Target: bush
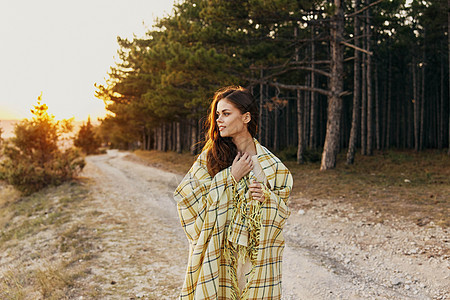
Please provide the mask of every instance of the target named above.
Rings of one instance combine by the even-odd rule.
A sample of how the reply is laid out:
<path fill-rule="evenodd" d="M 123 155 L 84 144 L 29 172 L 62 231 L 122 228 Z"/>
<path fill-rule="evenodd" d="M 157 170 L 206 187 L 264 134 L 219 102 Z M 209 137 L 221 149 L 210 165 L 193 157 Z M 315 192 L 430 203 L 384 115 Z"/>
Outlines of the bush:
<path fill-rule="evenodd" d="M 2 136 L 3 132 L 3 130 L 0 126 L 0 148 L 2 146 L 3 140 Z"/>
<path fill-rule="evenodd" d="M 15 126 L 14 130 L 15 136 L 6 143 L 3 148 L 3 159 L 0 163 L 0 177 L 8 182 L 17 189 L 25 194 L 30 194 L 50 185 L 58 185 L 66 181 L 73 179 L 83 168 L 85 164 L 84 160 L 76 149 L 68 149 L 62 152 L 58 147 L 58 142 L 61 134 L 70 129 L 67 121 L 61 122 L 55 121 L 53 116 L 48 115 L 47 111 L 48 107 L 44 104 L 40 104 L 40 96 L 37 105 L 31 110 L 34 116 L 31 120 L 25 119 Z"/>
<path fill-rule="evenodd" d="M 99 152 L 98 150 L 101 145 L 101 143 L 100 139 L 96 136 L 89 118 L 88 119 L 87 123 L 82 125 L 75 139 L 74 140 L 74 145 L 82 149 L 84 153 L 88 155 L 91 154 L 95 154 Z"/>
<path fill-rule="evenodd" d="M 297 159 L 297 147 L 296 147 L 291 146 L 284 149 L 278 153 L 279 158 L 283 161 L 296 161 Z M 303 155 L 305 162 L 310 162 L 315 163 L 320 161 L 321 159 L 321 153 L 319 150 L 305 149 L 304 151 L 304 155 Z"/>

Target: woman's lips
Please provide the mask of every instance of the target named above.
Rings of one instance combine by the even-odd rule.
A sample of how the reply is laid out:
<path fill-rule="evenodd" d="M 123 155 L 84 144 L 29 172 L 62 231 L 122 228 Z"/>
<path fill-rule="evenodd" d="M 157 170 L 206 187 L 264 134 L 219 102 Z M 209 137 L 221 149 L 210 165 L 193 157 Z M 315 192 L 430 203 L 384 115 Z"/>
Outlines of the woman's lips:
<path fill-rule="evenodd" d="M 223 131 L 221 130 L 225 129 L 225 126 L 219 126 L 219 131 Z"/>

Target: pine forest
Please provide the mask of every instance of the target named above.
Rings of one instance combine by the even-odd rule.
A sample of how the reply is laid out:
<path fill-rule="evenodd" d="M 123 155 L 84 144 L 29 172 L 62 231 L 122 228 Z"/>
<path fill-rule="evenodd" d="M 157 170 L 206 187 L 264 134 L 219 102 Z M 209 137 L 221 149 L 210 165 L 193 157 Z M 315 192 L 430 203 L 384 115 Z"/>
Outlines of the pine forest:
<path fill-rule="evenodd" d="M 347 164 L 355 162 L 355 154 L 372 155 L 374 151 L 386 149 L 409 149 L 417 151 L 428 149 L 448 149 L 450 137 L 449 67 L 450 37 L 450 0 L 354 0 L 350 1 L 338 0 L 249 0 L 243 1 L 187 0 L 176 3 L 172 13 L 163 18 L 143 37 L 136 37 L 131 40 L 118 37 L 118 63 L 111 67 L 105 84 L 96 84 L 96 97 L 104 101 L 111 113 L 101 121 L 100 135 L 114 148 L 137 149 L 199 153 L 204 139 L 204 124 L 213 94 L 218 88 L 228 85 L 240 85 L 251 90 L 260 108 L 258 140 L 274 152 L 287 151 L 300 163 L 310 159 L 310 153 L 319 153 L 322 170 L 335 168 L 338 153 L 346 153 Z"/>

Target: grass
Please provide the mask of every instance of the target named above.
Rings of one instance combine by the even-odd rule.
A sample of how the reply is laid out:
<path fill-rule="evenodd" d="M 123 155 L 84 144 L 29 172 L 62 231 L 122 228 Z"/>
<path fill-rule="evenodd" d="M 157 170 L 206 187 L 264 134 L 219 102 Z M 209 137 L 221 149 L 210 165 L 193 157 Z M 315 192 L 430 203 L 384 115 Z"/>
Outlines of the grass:
<path fill-rule="evenodd" d="M 180 174 L 185 174 L 189 170 L 193 163 L 196 157 L 195 157 L 188 153 L 184 153 L 180 154 L 175 152 L 162 152 L 154 150 L 148 151 L 136 150 L 134 153 L 149 165 L 158 168 Z"/>
<path fill-rule="evenodd" d="M 285 158 L 284 162 L 293 174 L 294 180 L 294 186 L 291 199 L 291 207 L 295 209 L 314 204 L 314 200 L 318 199 L 343 202 L 348 203 L 359 209 L 374 212 L 374 221 L 383 222 L 383 218 L 390 217 L 402 217 L 416 223 L 422 220 L 427 219 L 442 227 L 450 227 L 450 157 L 443 151 L 437 151 L 429 150 L 418 153 L 411 151 L 390 150 L 376 153 L 372 156 L 357 155 L 353 165 L 345 165 L 345 152 L 339 155 L 336 169 L 325 171 L 320 171 L 320 162 L 308 163 L 299 166 L 295 161 L 285 161 L 290 156 L 283 153 L 279 156 Z M 135 151 L 137 155 L 151 165 L 182 174 L 187 172 L 196 158 L 188 153 L 179 154 L 172 152 L 142 151 Z"/>
<path fill-rule="evenodd" d="M 336 169 L 324 172 L 319 170 L 319 164 L 308 164 L 299 166 L 291 162 L 286 163 L 292 171 L 297 186 L 294 188 L 293 195 L 313 199 L 337 199 L 350 203 L 356 207 L 390 216 L 400 216 L 414 222 L 426 218 L 441 226 L 446 227 L 450 226 L 450 157 L 443 152 L 433 151 L 426 151 L 419 153 L 408 151 L 390 151 L 388 152 L 379 152 L 372 156 L 358 156 L 354 165 L 346 165 L 344 155 L 340 156 Z"/>
<path fill-rule="evenodd" d="M 77 279 L 89 274 L 88 261 L 93 258 L 91 250 L 96 237 L 84 218 L 78 214 L 82 206 L 89 198 L 87 186 L 81 182 L 74 181 L 57 187 L 48 188 L 23 198 L 11 187 L 0 183 L 0 252 L 5 253 L 0 261 L 0 299 L 29 299 L 33 298 L 56 299 L 67 299 L 77 295 Z M 3 258 L 7 261 L 8 269 L 4 270 Z"/>

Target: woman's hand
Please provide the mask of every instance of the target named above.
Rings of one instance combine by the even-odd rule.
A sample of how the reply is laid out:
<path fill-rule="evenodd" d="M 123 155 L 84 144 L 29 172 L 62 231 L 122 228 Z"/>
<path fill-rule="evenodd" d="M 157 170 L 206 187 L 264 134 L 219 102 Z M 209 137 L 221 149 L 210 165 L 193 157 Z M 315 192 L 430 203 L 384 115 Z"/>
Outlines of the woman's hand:
<path fill-rule="evenodd" d="M 252 170 L 253 166 L 253 161 L 252 163 L 251 156 L 246 152 L 241 155 L 242 154 L 238 152 L 232 164 L 231 171 L 231 173 L 236 180 L 238 182 Z"/>
<path fill-rule="evenodd" d="M 265 200 L 264 192 L 259 182 L 254 181 L 254 182 L 249 185 L 249 188 L 252 199 L 257 200 L 261 202 L 264 202 Z"/>

